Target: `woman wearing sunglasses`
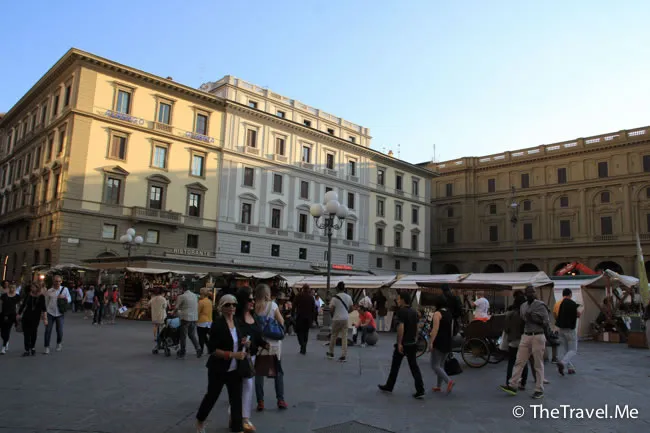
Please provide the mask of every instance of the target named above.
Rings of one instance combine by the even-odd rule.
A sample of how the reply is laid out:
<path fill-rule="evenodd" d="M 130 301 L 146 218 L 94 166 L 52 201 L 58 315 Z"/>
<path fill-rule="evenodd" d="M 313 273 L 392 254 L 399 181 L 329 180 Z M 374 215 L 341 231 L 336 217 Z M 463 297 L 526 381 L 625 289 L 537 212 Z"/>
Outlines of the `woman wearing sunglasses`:
<path fill-rule="evenodd" d="M 219 397 L 225 384 L 228 391 L 229 401 L 231 408 L 231 431 L 243 433 L 242 406 L 242 378 L 237 369 L 237 361 L 246 359 L 245 338 L 242 331 L 237 325 L 234 316 L 237 306 L 237 299 L 231 295 L 223 295 L 217 305 L 222 315 L 214 321 L 210 331 L 210 336 L 208 342 L 209 358 L 206 365 L 208 369 L 208 389 L 202 401 L 197 414 L 197 433 L 205 433 L 205 421 Z"/>

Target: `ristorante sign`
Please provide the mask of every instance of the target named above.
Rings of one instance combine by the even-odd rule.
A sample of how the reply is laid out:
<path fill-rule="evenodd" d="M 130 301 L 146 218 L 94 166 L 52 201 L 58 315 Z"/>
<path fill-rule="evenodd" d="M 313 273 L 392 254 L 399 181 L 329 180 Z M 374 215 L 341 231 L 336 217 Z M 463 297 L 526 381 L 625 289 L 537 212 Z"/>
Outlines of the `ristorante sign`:
<path fill-rule="evenodd" d="M 187 248 L 175 248 L 170 251 L 171 254 L 191 256 L 206 257 L 216 257 L 214 252 L 195 249 Z"/>

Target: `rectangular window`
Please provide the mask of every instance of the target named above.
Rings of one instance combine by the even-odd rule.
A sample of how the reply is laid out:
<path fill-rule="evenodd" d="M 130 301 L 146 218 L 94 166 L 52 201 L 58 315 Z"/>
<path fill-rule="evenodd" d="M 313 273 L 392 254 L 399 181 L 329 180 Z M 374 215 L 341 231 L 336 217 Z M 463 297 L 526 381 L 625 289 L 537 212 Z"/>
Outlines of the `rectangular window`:
<path fill-rule="evenodd" d="M 282 175 L 278 174 L 274 174 L 273 177 L 273 192 L 276 193 L 280 193 L 281 195 L 283 188 L 283 179 Z"/>
<path fill-rule="evenodd" d="M 251 247 L 250 241 L 241 241 L 240 250 L 241 253 L 244 254 L 250 254 L 250 245 Z"/>
<path fill-rule="evenodd" d="M 60 175 L 61 177 L 60 173 L 56 173 L 54 177 L 53 192 L 53 196 L 52 194 L 53 199 L 57 199 L 59 197 L 59 193 Z"/>
<path fill-rule="evenodd" d="M 348 165 L 348 169 L 350 177 L 351 176 L 356 176 L 356 161 L 354 160 L 349 160 Z"/>
<path fill-rule="evenodd" d="M 412 262 L 412 272 L 417 272 L 417 262 Z"/>
<path fill-rule="evenodd" d="M 397 248 L 401 248 L 402 246 L 402 234 L 400 231 L 396 231 L 394 234 L 394 246 Z"/>
<path fill-rule="evenodd" d="M 354 255 L 352 254 L 348 254 L 347 257 L 347 264 L 349 265 L 353 265 L 354 263 Z"/>
<path fill-rule="evenodd" d="M 604 191 L 602 192 L 600 197 L 601 203 L 609 203 L 610 201 L 610 194 L 608 191 Z"/>
<path fill-rule="evenodd" d="M 650 172 L 650 155 L 644 155 L 643 158 L 643 171 L 646 172 Z"/>
<path fill-rule="evenodd" d="M 601 217 L 601 235 L 612 235 L 613 233 L 613 229 L 612 218 L 611 216 L 607 216 L 605 217 Z"/>
<path fill-rule="evenodd" d="M 299 248 L 299 260 L 307 260 L 307 249 L 305 248 Z"/>
<path fill-rule="evenodd" d="M 275 143 L 275 152 L 277 155 L 284 156 L 285 154 L 285 138 L 281 138 L 277 137 Z"/>
<path fill-rule="evenodd" d="M 277 117 L 283 118 L 283 120 L 286 116 L 286 113 L 283 111 L 278 110 L 276 113 Z"/>
<path fill-rule="evenodd" d="M 40 121 L 41 125 L 44 125 L 46 121 L 47 117 L 47 106 L 45 103 L 41 108 L 41 112 Z"/>
<path fill-rule="evenodd" d="M 414 196 L 418 196 L 419 194 L 419 180 L 415 179 L 412 179 L 412 195 Z"/>
<path fill-rule="evenodd" d="M 379 257 L 376 260 L 376 267 L 378 268 L 382 268 L 383 266 L 383 258 Z"/>
<path fill-rule="evenodd" d="M 452 218 L 454 215 L 454 208 L 450 207 L 448 208 L 447 209 L 447 216 L 448 218 Z"/>
<path fill-rule="evenodd" d="M 307 233 L 308 227 L 308 215 L 304 213 L 300 213 L 299 216 L 299 221 L 298 228 L 300 233 Z"/>
<path fill-rule="evenodd" d="M 346 230 L 346 239 L 351 241 L 354 240 L 354 223 L 348 222 L 347 221 Z"/>
<path fill-rule="evenodd" d="M 52 115 L 53 117 L 57 115 L 58 113 L 60 98 L 59 94 L 56 94 L 53 99 L 52 110 Z"/>
<path fill-rule="evenodd" d="M 528 173 L 525 173 L 521 174 L 521 188 L 529 188 L 530 186 L 530 182 L 529 175 Z"/>
<path fill-rule="evenodd" d="M 275 257 L 279 257 L 280 255 L 280 245 L 276 244 L 272 244 L 271 249 L 271 256 Z"/>
<path fill-rule="evenodd" d="M 402 175 L 396 175 L 396 182 L 395 186 L 396 190 L 401 191 L 403 190 L 403 180 Z"/>
<path fill-rule="evenodd" d="M 402 221 L 402 204 L 399 204 L 399 203 L 395 205 L 395 219 L 398 221 Z"/>
<path fill-rule="evenodd" d="M 333 135 L 335 134 L 335 130 L 331 128 L 327 128 L 327 130 L 328 134 Z"/>
<path fill-rule="evenodd" d="M 201 217 L 201 201 L 202 197 L 200 193 L 190 192 L 188 200 L 189 201 L 188 206 L 188 212 L 189 216 L 196 217 Z"/>
<path fill-rule="evenodd" d="M 241 209 L 241 223 L 246 224 L 251 224 L 252 216 L 252 205 L 249 203 L 243 203 Z"/>
<path fill-rule="evenodd" d="M 111 137 L 109 152 L 109 158 L 121 160 L 125 160 L 126 158 L 127 137 L 123 135 L 112 134 Z M 48 156 L 47 160 L 49 160 L 49 154 Z M 49 153 L 49 147 L 47 152 Z"/>
<path fill-rule="evenodd" d="M 40 168 L 41 152 L 42 150 L 39 146 L 36 150 L 34 157 L 34 168 L 36 169 Z"/>
<path fill-rule="evenodd" d="M 186 241 L 186 247 L 189 248 L 194 248 L 194 249 L 198 248 L 199 243 L 199 239 L 198 235 L 194 234 L 187 234 Z"/>
<path fill-rule="evenodd" d="M 327 153 L 326 156 L 326 168 L 332 170 L 334 170 L 334 162 L 335 158 L 333 154 L 329 153 Z"/>
<path fill-rule="evenodd" d="M 412 210 L 412 224 L 419 224 L 419 210 L 417 207 L 413 207 Z"/>
<path fill-rule="evenodd" d="M 154 148 L 153 166 L 157 168 L 166 169 L 167 167 L 167 147 L 163 146 L 155 145 Z"/>
<path fill-rule="evenodd" d="M 145 238 L 146 243 L 151 244 L 158 244 L 160 240 L 160 232 L 157 230 L 148 230 L 146 234 L 146 240 Z"/>
<path fill-rule="evenodd" d="M 126 114 L 130 114 L 131 108 L 131 97 L 132 97 L 131 93 L 125 90 L 118 90 L 115 112 Z"/>
<path fill-rule="evenodd" d="M 494 193 L 496 190 L 496 179 L 491 178 L 493 179 L 488 179 L 488 193 Z"/>
<path fill-rule="evenodd" d="M 400 270 L 401 268 L 401 261 L 399 260 L 395 260 L 395 268 L 396 270 Z"/>
<path fill-rule="evenodd" d="M 57 155 L 62 155 L 65 147 L 66 134 L 66 130 L 67 129 L 63 128 L 59 130 L 58 143 Z"/>
<path fill-rule="evenodd" d="M 66 107 L 70 105 L 71 95 L 71 85 L 67 85 L 65 89 L 64 100 L 64 107 Z"/>
<path fill-rule="evenodd" d="M 567 172 L 566 168 L 558 168 L 557 172 L 558 180 L 558 184 L 566 184 L 567 182 Z"/>
<path fill-rule="evenodd" d="M 353 136 L 349 136 L 349 141 L 353 143 L 355 143 L 356 142 L 356 138 Z"/>
<path fill-rule="evenodd" d="M 560 207 L 563 208 L 567 208 L 569 205 L 569 200 L 567 196 L 564 196 L 560 197 Z"/>
<path fill-rule="evenodd" d="M 247 146 L 252 148 L 256 148 L 257 140 L 257 130 L 247 129 L 246 134 L 246 144 Z"/>
<path fill-rule="evenodd" d="M 30 153 L 28 154 L 27 154 L 25 162 L 25 170 L 26 174 L 28 174 L 32 171 L 31 162 L 31 153 Z"/>
<path fill-rule="evenodd" d="M 310 163 L 311 161 L 311 147 L 307 146 L 303 146 L 302 151 L 302 162 L 306 163 Z"/>
<path fill-rule="evenodd" d="M 312 124 L 310 120 L 304 120 L 303 122 L 306 127 L 311 127 Z"/>
<path fill-rule="evenodd" d="M 243 180 L 244 186 L 250 187 L 254 187 L 254 170 L 253 168 L 245 167 L 244 170 L 244 178 Z"/>
<path fill-rule="evenodd" d="M 599 162 L 598 165 L 598 177 L 601 178 L 607 178 L 608 176 L 608 163 L 606 162 Z"/>
<path fill-rule="evenodd" d="M 454 228 L 447 228 L 446 231 L 446 243 L 449 244 L 453 244 L 455 241 L 455 232 Z"/>
<path fill-rule="evenodd" d="M 162 124 L 169 125 L 171 121 L 171 112 L 172 108 L 171 104 L 162 102 L 160 102 L 158 106 L 158 114 L 157 121 Z"/>
<path fill-rule="evenodd" d="M 192 161 L 191 172 L 192 176 L 204 177 L 205 171 L 204 165 L 205 157 L 202 155 L 196 154 L 192 154 Z"/>
<path fill-rule="evenodd" d="M 489 211 L 490 215 L 495 215 L 497 212 L 497 205 L 495 204 L 490 204 L 489 207 Z"/>
<path fill-rule="evenodd" d="M 445 187 L 446 195 L 446 197 L 451 197 L 453 194 L 453 186 L 451 183 L 447 183 Z"/>
<path fill-rule="evenodd" d="M 103 227 L 102 234 L 102 238 L 105 239 L 114 239 L 116 238 L 117 226 L 113 224 L 104 224 Z"/>
<path fill-rule="evenodd" d="M 419 236 L 416 234 L 412 234 L 411 237 L 411 250 L 416 251 L 418 251 L 419 245 Z"/>
<path fill-rule="evenodd" d="M 45 161 L 48 162 L 52 160 L 54 149 L 54 136 L 52 133 L 48 138 L 47 142 L 46 155 Z"/>
<path fill-rule="evenodd" d="M 384 229 L 379 227 L 376 230 L 376 245 L 380 245 L 380 246 L 384 245 Z"/>
<path fill-rule="evenodd" d="M 489 239 L 491 242 L 495 242 L 498 241 L 498 227 L 496 226 L 490 226 L 489 229 Z"/>
<path fill-rule="evenodd" d="M 355 208 L 355 197 L 354 193 L 348 193 L 347 196 L 347 207 L 352 210 L 356 209 Z"/>
<path fill-rule="evenodd" d="M 523 226 L 523 239 L 526 240 L 532 240 L 533 238 L 533 227 L 532 223 L 524 223 Z"/>
<path fill-rule="evenodd" d="M 309 198 L 309 182 L 307 181 L 301 181 L 300 184 L 300 198 L 303 199 L 308 200 Z"/>
<path fill-rule="evenodd" d="M 204 114 L 198 114 L 197 112 L 195 123 L 195 133 L 197 133 L 203 135 L 207 135 L 208 129 L 208 116 Z"/>
<path fill-rule="evenodd" d="M 275 229 L 280 229 L 281 227 L 281 210 L 279 209 L 272 209 L 271 214 L 271 227 Z"/>
<path fill-rule="evenodd" d="M 384 199 L 377 199 L 377 216 L 380 217 L 384 217 L 385 215 L 385 203 Z"/>
<path fill-rule="evenodd" d="M 41 195 L 41 202 L 43 203 L 47 203 L 49 184 L 49 178 L 48 178 L 46 179 L 45 179 L 42 186 Z"/>
<path fill-rule="evenodd" d="M 523 205 L 523 210 L 526 211 L 530 211 L 532 207 L 532 204 L 530 200 L 524 200 Z"/>
<path fill-rule="evenodd" d="M 121 179 L 110 177 L 108 177 L 106 181 L 105 200 L 106 203 L 115 205 L 120 204 L 121 186 Z"/>
<path fill-rule="evenodd" d="M 52 218 L 49 222 L 49 227 L 48 234 L 51 235 L 55 233 L 55 222 Z"/>
<path fill-rule="evenodd" d="M 378 169 L 377 174 L 377 184 L 381 186 L 384 186 L 385 184 L 385 171 L 381 169 Z"/>
<path fill-rule="evenodd" d="M 570 238 L 571 236 L 571 230 L 570 221 L 568 220 L 561 220 L 560 223 L 560 237 L 563 238 Z"/>
<path fill-rule="evenodd" d="M 258 107 L 258 103 L 255 101 L 249 101 L 249 104 L 248 104 L 250 108 L 257 109 Z"/>
<path fill-rule="evenodd" d="M 150 187 L 149 202 L 149 209 L 155 209 L 162 210 L 163 205 L 162 201 L 163 197 L 163 186 L 151 185 Z"/>

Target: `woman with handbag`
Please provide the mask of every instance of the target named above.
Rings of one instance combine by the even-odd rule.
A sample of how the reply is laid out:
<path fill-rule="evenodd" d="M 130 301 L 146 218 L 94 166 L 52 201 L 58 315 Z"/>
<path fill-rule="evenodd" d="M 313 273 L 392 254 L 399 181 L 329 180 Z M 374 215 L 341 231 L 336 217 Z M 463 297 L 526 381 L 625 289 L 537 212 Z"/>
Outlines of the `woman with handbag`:
<path fill-rule="evenodd" d="M 2 347 L 0 354 L 4 355 L 8 350 L 8 345 L 12 327 L 16 325 L 17 321 L 17 306 L 21 298 L 16 293 L 17 285 L 11 284 L 5 294 L 0 295 L 0 299 L 2 302 L 2 308 L 0 311 L 0 332 L 2 340 Z"/>
<path fill-rule="evenodd" d="M 45 296 L 41 294 L 41 288 L 36 284 L 28 284 L 25 288 L 27 296 L 21 306 L 19 312 L 19 319 L 22 323 L 24 339 L 24 347 L 25 351 L 22 356 L 25 357 L 30 356 L 36 356 L 35 345 L 37 339 L 38 327 L 41 319 L 47 327 L 47 323 Z"/>
<path fill-rule="evenodd" d="M 437 377 L 437 386 L 433 388 L 433 392 L 441 392 L 443 382 L 447 384 L 446 391 L 448 395 L 451 392 L 456 382 L 450 379 L 445 371 L 445 362 L 452 350 L 453 322 L 452 314 L 447 309 L 447 302 L 445 297 L 438 295 L 433 299 L 433 304 L 436 310 L 433 316 L 433 324 L 429 342 L 429 349 L 431 353 L 431 365 Z"/>
<path fill-rule="evenodd" d="M 284 395 L 283 372 L 281 362 L 281 340 L 283 337 L 283 331 L 284 321 L 277 304 L 271 300 L 271 292 L 269 286 L 265 284 L 259 284 L 255 290 L 255 313 L 258 317 L 259 322 L 264 323 L 262 327 L 264 339 L 269 343 L 269 349 L 261 352 L 257 357 L 255 366 L 256 368 L 255 387 L 257 402 L 257 411 L 263 411 L 265 407 L 264 404 L 264 377 L 274 376 L 275 388 L 278 409 L 283 410 L 289 408 L 284 399 Z M 273 339 L 268 337 L 276 329 L 271 329 L 279 326 L 279 335 Z"/>
<path fill-rule="evenodd" d="M 254 312 L 255 304 L 255 300 L 251 287 L 243 287 L 238 290 L 236 296 L 238 304 L 235 314 L 235 318 L 237 325 L 242 333 L 243 338 L 247 339 L 251 342 L 248 351 L 250 357 L 250 361 L 254 365 L 259 348 L 269 349 L 269 344 L 262 338 L 262 330 L 257 322 L 257 319 Z M 250 377 L 243 377 L 242 404 L 243 428 L 245 433 L 251 433 L 256 431 L 256 429 L 250 420 L 251 414 L 255 375 L 253 370 Z"/>
<path fill-rule="evenodd" d="M 217 401 L 224 386 L 227 388 L 231 410 L 231 431 L 243 433 L 242 406 L 242 383 L 243 379 L 238 368 L 238 361 L 244 361 L 247 355 L 244 349 L 243 333 L 236 323 L 234 316 L 237 305 L 237 299 L 231 295 L 223 295 L 218 303 L 222 314 L 212 325 L 208 342 L 209 357 L 206 366 L 208 370 L 208 389 L 200 405 L 197 415 L 197 433 L 205 433 L 205 421 Z"/>

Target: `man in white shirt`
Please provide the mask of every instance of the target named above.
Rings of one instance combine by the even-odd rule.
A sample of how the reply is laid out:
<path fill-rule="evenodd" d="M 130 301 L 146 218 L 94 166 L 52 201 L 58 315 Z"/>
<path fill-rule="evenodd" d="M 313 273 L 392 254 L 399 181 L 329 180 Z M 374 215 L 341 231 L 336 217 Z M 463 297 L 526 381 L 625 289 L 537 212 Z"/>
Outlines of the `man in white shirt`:
<path fill-rule="evenodd" d="M 489 320 L 488 310 L 489 312 L 489 301 L 484 297 L 483 292 L 477 292 L 477 298 L 473 304 L 475 308 L 474 313 L 474 320 Z"/>
<path fill-rule="evenodd" d="M 62 277 L 56 274 L 53 278 L 53 287 L 48 290 L 45 295 L 48 322 L 45 331 L 45 354 L 50 354 L 50 341 L 53 328 L 56 324 L 57 342 L 56 352 L 62 351 L 63 330 L 64 322 L 64 312 L 59 310 L 58 300 L 60 299 L 65 300 L 67 304 L 71 304 L 71 296 L 68 289 L 66 287 L 62 287 Z"/>
<path fill-rule="evenodd" d="M 342 352 L 339 362 L 346 362 L 347 349 L 348 343 L 348 330 L 349 312 L 353 304 L 353 300 L 346 292 L 345 286 L 343 282 L 339 282 L 337 286 L 338 293 L 332 299 L 329 306 L 332 316 L 331 332 L 329 350 L 326 355 L 330 359 L 334 359 L 334 351 L 337 339 L 340 336 L 342 340 Z"/>

